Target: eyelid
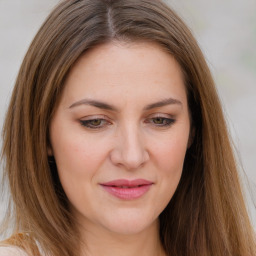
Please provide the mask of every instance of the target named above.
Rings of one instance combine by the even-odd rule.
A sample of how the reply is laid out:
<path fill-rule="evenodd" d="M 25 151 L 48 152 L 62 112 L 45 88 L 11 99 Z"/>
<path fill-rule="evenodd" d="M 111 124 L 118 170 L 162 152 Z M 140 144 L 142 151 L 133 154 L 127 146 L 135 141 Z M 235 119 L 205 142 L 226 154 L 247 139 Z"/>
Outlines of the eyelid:
<path fill-rule="evenodd" d="M 85 116 L 79 119 L 84 121 L 88 120 L 103 119 L 110 120 L 110 118 L 105 115 L 98 114 L 94 115 L 91 115 Z"/>
<path fill-rule="evenodd" d="M 79 120 L 80 124 L 84 127 L 92 130 L 103 129 L 107 126 L 111 124 L 111 123 L 110 119 L 103 115 L 90 115 L 92 116 L 87 116 L 82 118 Z M 105 124 L 95 125 L 94 125 L 91 123 L 89 123 L 98 120 L 99 120 Z"/>
<path fill-rule="evenodd" d="M 145 123 L 149 124 L 157 128 L 167 128 L 173 125 L 176 121 L 175 117 L 173 115 L 161 113 L 156 113 L 151 115 L 145 119 Z M 157 124 L 157 123 L 153 121 L 155 121 L 155 119 L 162 119 L 162 124 L 161 122 Z"/>
<path fill-rule="evenodd" d="M 148 119 L 149 118 L 164 118 L 175 119 L 175 115 L 173 115 L 165 113 L 156 113 L 149 115 Z"/>

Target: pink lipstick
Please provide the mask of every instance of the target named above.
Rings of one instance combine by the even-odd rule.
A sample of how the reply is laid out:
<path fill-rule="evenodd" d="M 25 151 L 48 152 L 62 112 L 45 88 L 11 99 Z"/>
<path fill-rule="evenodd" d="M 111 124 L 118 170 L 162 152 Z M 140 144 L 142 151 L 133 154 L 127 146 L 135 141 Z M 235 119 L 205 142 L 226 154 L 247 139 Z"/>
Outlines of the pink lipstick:
<path fill-rule="evenodd" d="M 116 197 L 121 199 L 130 200 L 136 199 L 142 197 L 151 187 L 154 183 L 150 181 L 144 179 L 128 180 L 122 179 L 118 179 L 120 180 L 115 180 L 105 183 L 100 184 L 107 192 Z"/>

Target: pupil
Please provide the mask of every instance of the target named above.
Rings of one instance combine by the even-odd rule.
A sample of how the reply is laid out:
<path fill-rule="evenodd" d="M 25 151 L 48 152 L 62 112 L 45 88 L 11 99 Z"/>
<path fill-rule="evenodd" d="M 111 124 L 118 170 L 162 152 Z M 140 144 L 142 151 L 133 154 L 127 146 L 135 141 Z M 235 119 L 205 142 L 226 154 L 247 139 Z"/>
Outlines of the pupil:
<path fill-rule="evenodd" d="M 102 120 L 96 119 L 94 120 L 92 120 L 92 125 L 96 126 L 99 125 L 100 125 L 101 121 Z"/>
<path fill-rule="evenodd" d="M 155 121 L 155 123 L 159 124 L 162 123 L 162 118 L 156 118 Z"/>

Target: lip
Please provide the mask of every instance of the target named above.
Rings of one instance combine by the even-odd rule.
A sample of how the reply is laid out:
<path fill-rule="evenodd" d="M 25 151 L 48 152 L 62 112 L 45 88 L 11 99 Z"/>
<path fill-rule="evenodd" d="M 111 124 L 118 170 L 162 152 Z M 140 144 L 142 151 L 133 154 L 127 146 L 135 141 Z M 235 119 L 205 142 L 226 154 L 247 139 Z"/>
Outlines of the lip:
<path fill-rule="evenodd" d="M 103 188 L 106 191 L 112 195 L 120 199 L 128 200 L 132 200 L 137 199 L 143 196 L 151 187 L 154 183 L 150 181 L 143 179 L 128 180 L 124 179 L 117 179 L 119 180 L 115 180 L 100 184 Z"/>

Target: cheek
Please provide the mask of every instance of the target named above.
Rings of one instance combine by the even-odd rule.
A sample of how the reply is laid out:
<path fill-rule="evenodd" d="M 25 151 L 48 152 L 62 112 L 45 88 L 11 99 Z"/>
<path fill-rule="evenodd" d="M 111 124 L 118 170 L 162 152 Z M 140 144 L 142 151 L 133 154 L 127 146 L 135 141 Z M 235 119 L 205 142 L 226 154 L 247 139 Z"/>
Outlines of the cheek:
<path fill-rule="evenodd" d="M 85 195 L 89 195 L 92 193 L 88 188 L 92 185 L 96 185 L 97 177 L 99 173 L 100 168 L 106 156 L 106 152 L 107 150 L 103 144 L 99 147 L 98 143 L 94 140 L 90 138 L 83 136 L 80 134 L 70 134 L 66 133 L 64 134 L 60 134 L 54 138 L 52 145 L 55 159 L 61 184 L 71 204 L 75 206 L 79 206 L 83 201 L 86 201 Z"/>
<path fill-rule="evenodd" d="M 177 137 L 175 137 L 163 143 L 159 144 L 160 145 L 155 144 L 155 155 L 154 153 L 157 162 L 160 167 L 161 165 L 161 169 L 165 174 L 166 175 L 173 175 L 178 172 L 182 172 L 183 165 L 186 152 L 187 148 L 187 141 L 186 136 L 181 139 Z"/>
<path fill-rule="evenodd" d="M 102 144 L 99 148 L 96 143 L 90 143 L 90 140 L 86 139 L 76 138 L 75 136 L 70 140 L 67 138 L 62 139 L 54 151 L 54 154 L 58 168 L 59 176 L 64 175 L 71 176 L 71 178 L 79 178 L 90 175 L 93 176 L 105 158 L 106 150 Z"/>
<path fill-rule="evenodd" d="M 186 151 L 186 141 L 182 142 L 178 139 L 174 139 L 168 143 L 163 143 L 155 144 L 154 158 L 157 174 L 158 193 L 156 193 L 156 197 L 154 201 L 155 215 L 159 215 L 165 208 L 168 204 L 172 198 L 176 190 L 181 178 L 183 167 L 184 159 Z"/>
<path fill-rule="evenodd" d="M 183 133 L 172 133 L 170 137 L 161 143 L 155 143 L 154 151 L 155 159 L 154 159 L 156 163 L 159 177 L 161 185 L 161 198 L 162 198 L 161 202 L 162 206 L 166 206 L 172 197 L 175 192 L 180 180 L 182 173 L 185 155 L 187 150 L 188 133 L 186 129 Z"/>

